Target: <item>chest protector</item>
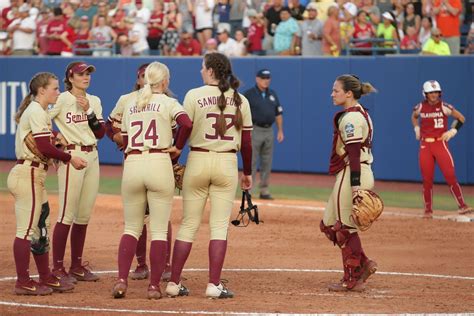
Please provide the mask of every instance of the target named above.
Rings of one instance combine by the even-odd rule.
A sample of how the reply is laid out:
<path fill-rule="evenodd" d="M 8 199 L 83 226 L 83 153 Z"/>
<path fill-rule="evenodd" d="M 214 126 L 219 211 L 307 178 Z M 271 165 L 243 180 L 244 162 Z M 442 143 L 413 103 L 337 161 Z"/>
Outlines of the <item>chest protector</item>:
<path fill-rule="evenodd" d="M 339 128 L 339 120 L 345 113 L 354 112 L 358 112 L 362 114 L 366 121 L 368 126 L 368 136 L 361 144 L 362 151 L 366 149 L 370 151 L 372 147 L 372 127 L 369 120 L 368 113 L 367 109 L 356 106 L 336 113 L 333 119 L 333 129 L 334 127 L 333 136 L 332 149 L 331 154 L 329 170 L 329 174 L 334 175 L 341 171 L 346 167 L 347 163 L 344 159 L 348 156 L 347 151 L 341 156 L 337 154 L 336 149 L 338 138 L 345 146 L 345 143 L 341 135 Z"/>

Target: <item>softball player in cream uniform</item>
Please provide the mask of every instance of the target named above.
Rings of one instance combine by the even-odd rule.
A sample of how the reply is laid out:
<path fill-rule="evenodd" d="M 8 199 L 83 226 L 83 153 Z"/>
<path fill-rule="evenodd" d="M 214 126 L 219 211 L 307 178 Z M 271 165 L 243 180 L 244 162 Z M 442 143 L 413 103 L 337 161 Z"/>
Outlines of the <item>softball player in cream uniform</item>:
<path fill-rule="evenodd" d="M 90 86 L 91 73 L 95 71 L 95 67 L 82 62 L 74 62 L 67 65 L 65 81 L 66 91 L 60 95 L 57 102 L 49 112 L 50 116 L 68 143 L 66 151 L 71 154 L 81 157 L 87 161 L 87 168 L 80 170 L 75 170 L 68 164 L 60 164 L 58 171 L 59 201 L 58 220 L 53 232 L 53 262 L 55 275 L 73 281 L 98 281 L 99 276 L 91 272 L 87 265 L 82 263 L 82 257 L 88 223 L 91 215 L 99 187 L 99 164 L 97 148 L 97 141 L 105 135 L 105 126 L 102 116 L 102 108 L 100 98 L 87 94 L 86 89 Z M 71 268 L 67 274 L 63 262 L 67 239 L 71 227 Z"/>
<path fill-rule="evenodd" d="M 118 279 L 112 290 L 113 298 L 121 298 L 125 296 L 127 289 L 127 280 L 131 264 L 136 251 L 137 243 L 143 229 L 146 205 L 149 205 L 151 238 L 150 255 L 151 275 L 147 295 L 149 299 L 161 299 L 161 291 L 159 285 L 160 279 L 166 266 L 167 240 L 168 225 L 174 191 L 174 179 L 171 159 L 179 154 L 191 132 L 192 124 L 188 116 L 178 101 L 169 97 L 165 93 L 169 84 L 169 69 L 163 64 L 154 62 L 147 67 L 145 72 L 146 84 L 137 97 L 125 105 L 122 120 L 122 129 L 125 157 L 122 185 L 125 227 L 119 246 L 118 266 L 119 268 Z M 172 146 L 172 123 L 175 119 L 181 127 L 176 143 L 176 147 Z"/>
<path fill-rule="evenodd" d="M 374 185 L 374 177 L 370 166 L 373 161 L 371 149 L 372 145 L 373 125 L 368 111 L 359 104 L 360 97 L 376 90 L 368 83 L 362 83 L 355 75 L 342 75 L 337 78 L 334 84 L 332 92 L 333 103 L 337 106 L 341 106 L 345 109 L 335 114 L 334 125 L 333 144 L 330 167 L 330 174 L 336 175 L 336 181 L 324 213 L 323 219 L 320 224 L 320 230 L 334 243 L 341 248 L 344 270 L 344 276 L 341 282 L 329 285 L 329 291 L 364 291 L 364 283 L 371 274 L 375 273 L 377 266 L 376 262 L 367 258 L 361 245 L 357 227 L 350 219 L 352 208 L 352 193 L 360 189 L 372 189 Z"/>
<path fill-rule="evenodd" d="M 59 94 L 59 85 L 56 75 L 49 73 L 37 73 L 29 83 L 29 94 L 22 102 L 16 114 L 17 127 L 15 143 L 17 162 L 9 174 L 7 182 L 8 188 L 15 199 L 16 229 L 16 236 L 13 247 L 17 278 L 14 291 L 19 295 L 46 295 L 56 291 L 60 292 L 69 291 L 75 288 L 73 284 L 55 277 L 49 267 L 49 205 L 47 201 L 47 195 L 44 184 L 48 168 L 48 157 L 60 160 L 67 164 L 71 163 L 74 168 L 81 169 L 85 167 L 87 163 L 79 157 L 74 157 L 55 148 L 51 143 L 51 121 L 46 110 L 49 104 L 55 104 Z M 40 278 L 39 283 L 29 277 L 30 248 L 33 253 Z M 44 157 L 38 157 L 26 146 L 25 139 L 31 132 L 38 149 Z"/>
<path fill-rule="evenodd" d="M 120 97 L 115 107 L 112 111 L 106 123 L 106 133 L 109 138 L 116 143 L 119 149 L 123 151 L 123 140 L 121 134 L 113 131 L 112 126 L 116 128 L 121 127 L 123 113 L 125 105 L 135 102 L 141 88 L 142 89 L 145 83 L 144 77 L 146 68 L 150 63 L 140 65 L 137 71 L 137 80 L 133 92 Z M 147 279 L 149 275 L 149 269 L 146 260 L 147 234 L 146 222 L 148 218 L 149 212 L 147 206 L 145 223 L 136 248 L 136 255 L 138 264 L 136 268 L 130 275 L 131 279 L 138 280 Z M 171 275 L 170 266 L 172 235 L 172 229 L 171 222 L 169 222 L 168 229 L 168 235 L 167 239 L 168 243 L 167 261 L 167 265 L 161 279 L 168 281 Z M 173 121 L 173 136 L 176 129 L 176 125 Z"/>
<path fill-rule="evenodd" d="M 206 85 L 189 91 L 184 99 L 184 107 L 193 122 L 193 130 L 190 137 L 191 152 L 188 157 L 183 186 L 183 220 L 175 242 L 173 251 L 171 280 L 166 289 L 168 296 L 179 296 L 188 295 L 188 290 L 181 283 L 181 273 L 187 259 L 200 224 L 206 202 L 209 196 L 211 203 L 211 207 L 209 223 L 210 227 L 209 260 L 209 281 L 205 295 L 211 298 L 231 298 L 234 294 L 221 283 L 220 278 L 227 247 L 227 231 L 238 182 L 238 169 L 236 152 L 241 151 L 243 162 L 243 174 L 241 180 L 241 189 L 250 189 L 252 184 L 251 173 L 252 152 L 251 141 L 252 120 L 249 104 L 246 98 L 237 92 L 239 80 L 233 75 L 231 65 L 227 57 L 218 53 L 211 53 L 204 56 L 201 73 Z"/>

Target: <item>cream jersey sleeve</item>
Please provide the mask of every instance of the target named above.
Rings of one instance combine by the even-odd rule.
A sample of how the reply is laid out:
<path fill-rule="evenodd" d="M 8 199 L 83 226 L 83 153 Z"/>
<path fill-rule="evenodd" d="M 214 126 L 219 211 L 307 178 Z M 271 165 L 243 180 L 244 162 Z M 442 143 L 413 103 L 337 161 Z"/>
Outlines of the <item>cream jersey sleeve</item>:
<path fill-rule="evenodd" d="M 32 101 L 23 114 L 18 125 L 15 141 L 15 150 L 17 159 L 24 159 L 41 162 L 42 161 L 29 150 L 24 141 L 25 137 L 31 132 L 34 138 L 38 137 L 51 136 L 51 121 L 48 114 L 38 102 Z"/>
<path fill-rule="evenodd" d="M 347 112 L 341 119 L 339 125 L 339 129 L 341 137 L 345 144 L 349 144 L 353 143 L 362 142 L 367 138 L 368 134 L 368 129 L 366 121 L 363 115 L 359 112 Z"/>
<path fill-rule="evenodd" d="M 68 91 L 61 93 L 61 94 L 53 108 L 49 112 L 50 117 L 52 118 L 62 134 L 70 145 L 71 144 L 88 146 L 97 144 L 97 140 L 93 132 L 89 126 L 86 112 L 78 105 L 76 97 Z M 90 107 L 92 108 L 99 122 L 103 122 L 101 101 L 98 97 L 87 94 L 86 96 L 89 102 Z"/>

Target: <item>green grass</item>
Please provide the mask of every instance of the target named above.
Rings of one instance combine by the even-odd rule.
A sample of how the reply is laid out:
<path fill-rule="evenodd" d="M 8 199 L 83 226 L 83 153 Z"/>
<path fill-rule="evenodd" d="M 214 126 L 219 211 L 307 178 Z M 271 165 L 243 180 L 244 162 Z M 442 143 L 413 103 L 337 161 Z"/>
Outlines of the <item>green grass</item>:
<path fill-rule="evenodd" d="M 271 191 L 273 196 L 278 199 L 310 200 L 327 201 L 331 192 L 331 188 L 321 188 L 297 186 L 291 186 L 271 185 Z M 423 208 L 423 203 L 421 193 L 421 184 L 420 190 L 415 192 L 382 191 L 378 191 L 386 206 L 408 208 Z M 120 190 L 121 182 L 120 178 L 114 178 L 101 177 L 100 182 L 100 187 L 99 192 L 105 194 L 120 194 Z M 457 206 L 453 198 L 450 194 L 436 194 L 434 197 L 434 208 L 445 210 L 456 210 Z M 46 182 L 46 189 L 51 192 L 58 191 L 57 178 L 53 176 L 48 176 Z M 0 191 L 7 191 L 6 185 L 7 173 L 0 173 Z M 474 196 L 465 196 L 466 202 L 470 205 L 474 205 Z M 241 197 L 239 190 L 236 194 L 237 199 Z"/>

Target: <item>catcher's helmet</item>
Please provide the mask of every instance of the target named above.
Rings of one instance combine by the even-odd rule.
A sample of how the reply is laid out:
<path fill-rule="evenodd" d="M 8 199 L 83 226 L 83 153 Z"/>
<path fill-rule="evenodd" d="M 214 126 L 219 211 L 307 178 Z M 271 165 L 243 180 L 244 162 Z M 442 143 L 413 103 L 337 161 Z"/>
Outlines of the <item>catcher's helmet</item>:
<path fill-rule="evenodd" d="M 423 85 L 423 92 L 424 94 L 432 92 L 441 92 L 442 90 L 440 85 L 439 82 L 438 82 L 434 80 L 428 80 L 430 81 L 426 81 Z"/>

